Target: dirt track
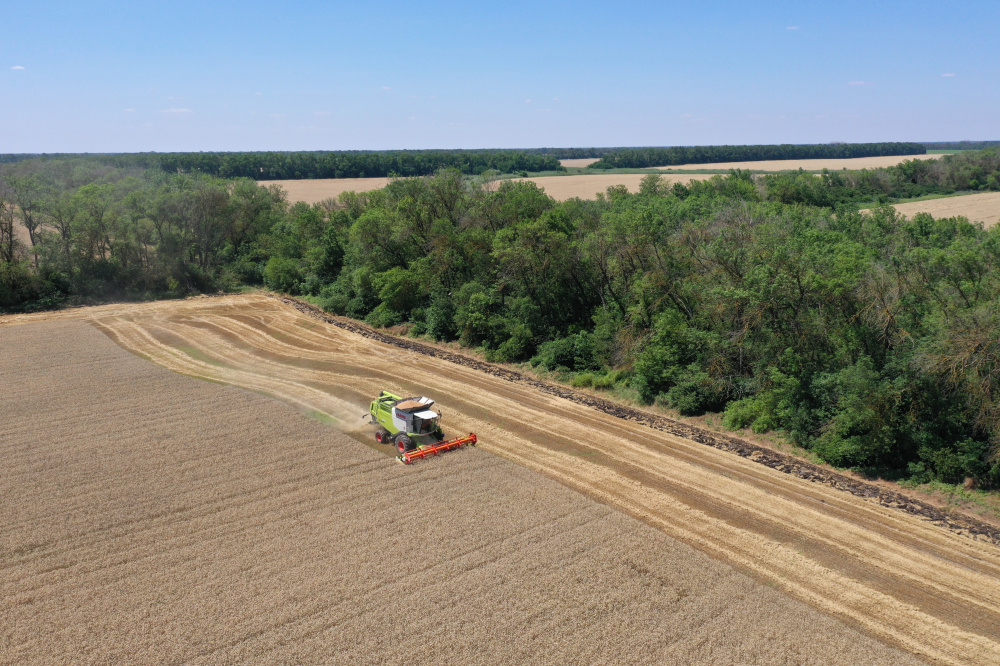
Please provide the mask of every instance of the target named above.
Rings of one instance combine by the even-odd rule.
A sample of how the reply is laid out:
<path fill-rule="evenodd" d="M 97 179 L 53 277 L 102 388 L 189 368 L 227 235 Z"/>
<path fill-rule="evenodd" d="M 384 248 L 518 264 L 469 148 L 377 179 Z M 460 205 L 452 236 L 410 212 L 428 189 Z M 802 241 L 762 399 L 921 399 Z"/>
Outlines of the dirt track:
<path fill-rule="evenodd" d="M 467 449 L 410 468 L 281 403 L 246 391 L 181 376 L 129 354 L 83 321 L 63 320 L 0 328 L 0 360 L 0 457 L 0 664 L 318 663 L 369 664 L 623 663 L 916 664 L 913 659 L 635 520 L 483 450 Z M 175 302 L 182 317 L 210 311 Z M 200 357 L 196 348 L 178 344 L 181 353 Z M 168 334 L 148 321 L 155 338 Z M 122 317 L 143 319 L 142 309 Z"/>
<path fill-rule="evenodd" d="M 452 432 L 477 431 L 484 449 L 542 473 L 653 526 L 883 640 L 942 663 L 1000 663 L 1000 548 L 986 540 L 996 536 L 978 525 L 950 525 L 962 535 L 929 520 L 920 507 L 905 498 L 894 500 L 859 486 L 844 492 L 828 474 L 810 481 L 754 461 L 768 453 L 739 448 L 735 456 L 723 437 L 711 447 L 670 431 L 672 426 L 652 418 L 610 413 L 599 404 L 585 404 L 524 381 L 485 372 L 473 362 L 462 364 L 392 345 L 327 324 L 260 294 L 140 305 L 109 306 L 43 316 L 7 317 L 0 324 L 48 318 L 87 318 L 127 349 L 177 371 L 271 394 L 306 411 L 318 410 L 341 420 L 345 430 L 360 438 L 369 435 L 359 416 L 368 400 L 382 388 L 437 397 Z M 806 465 L 798 473 L 812 474 Z"/>

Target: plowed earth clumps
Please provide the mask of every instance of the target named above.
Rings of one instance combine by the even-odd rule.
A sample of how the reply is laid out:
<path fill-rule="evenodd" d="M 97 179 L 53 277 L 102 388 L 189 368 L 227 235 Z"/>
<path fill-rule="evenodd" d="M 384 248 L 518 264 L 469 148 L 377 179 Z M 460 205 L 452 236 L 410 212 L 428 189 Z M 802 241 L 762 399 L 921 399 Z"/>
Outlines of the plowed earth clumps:
<path fill-rule="evenodd" d="M 171 373 L 119 348 L 92 326 L 70 319 L 14 326 L 0 318 L 0 458 L 0 664 L 68 663 L 215 664 L 250 663 L 631 663 L 906 664 L 918 661 L 646 525 L 482 449 L 464 449 L 409 468 L 275 399 Z M 160 342 L 169 332 L 143 317 L 144 308 L 112 308 L 75 311 L 77 316 L 100 313 L 101 326 L 123 341 L 144 339 L 153 355 L 173 353 Z M 211 338 L 210 309 L 234 303 L 218 300 L 156 304 L 146 314 L 170 312 Z M 171 349 L 221 371 L 236 358 L 211 355 L 177 336 Z M 275 302 L 251 298 L 226 309 L 233 320 L 256 321 L 251 312 Z M 318 363 L 319 338 L 299 339 L 306 364 Z M 297 327 L 306 324 L 287 309 L 282 316 Z"/>
<path fill-rule="evenodd" d="M 987 525 L 942 525 L 952 517 L 927 514 L 908 498 L 882 494 L 882 489 L 732 440 L 519 375 L 433 347 L 393 338 L 305 307 L 254 294 L 135 305 L 116 305 L 47 314 L 0 318 L 0 326 L 44 319 L 86 319 L 128 350 L 179 372 L 269 394 L 307 413 L 338 418 L 337 429 L 385 454 L 381 459 L 405 476 L 491 453 L 538 472 L 654 528 L 877 639 L 938 663 L 1000 664 L 1000 552 Z M 480 446 L 402 467 L 374 442 L 362 416 L 369 401 L 383 389 L 406 395 L 429 395 L 443 408 L 446 434 L 478 433 Z M 793 642 L 801 648 L 789 662 L 813 655 L 813 639 L 802 635 Z M 445 527 L 452 503 L 424 507 Z M 499 513 L 490 506 L 490 520 L 507 520 L 505 512 L 536 511 L 509 504 Z M 754 658 L 724 652 L 717 660 L 745 662 Z M 463 478 L 452 479 L 459 504 Z M 760 637 L 785 631 L 780 621 Z M 643 547 L 629 545 L 617 558 Z M 853 656 L 815 658 L 854 661 Z M 557 640 L 544 630 L 539 640 Z"/>

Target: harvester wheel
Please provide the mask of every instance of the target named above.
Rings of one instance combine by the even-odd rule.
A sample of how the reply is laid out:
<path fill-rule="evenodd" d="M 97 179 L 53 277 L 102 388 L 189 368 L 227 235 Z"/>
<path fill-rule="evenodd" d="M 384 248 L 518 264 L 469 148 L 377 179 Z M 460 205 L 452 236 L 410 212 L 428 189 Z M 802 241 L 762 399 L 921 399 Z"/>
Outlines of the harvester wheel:
<path fill-rule="evenodd" d="M 397 449 L 401 454 L 414 448 L 412 439 L 404 433 L 398 434 L 395 441 Z"/>
<path fill-rule="evenodd" d="M 387 443 L 390 439 L 389 434 L 387 430 L 383 428 L 380 428 L 375 431 L 375 438 L 378 443 L 382 444 Z"/>

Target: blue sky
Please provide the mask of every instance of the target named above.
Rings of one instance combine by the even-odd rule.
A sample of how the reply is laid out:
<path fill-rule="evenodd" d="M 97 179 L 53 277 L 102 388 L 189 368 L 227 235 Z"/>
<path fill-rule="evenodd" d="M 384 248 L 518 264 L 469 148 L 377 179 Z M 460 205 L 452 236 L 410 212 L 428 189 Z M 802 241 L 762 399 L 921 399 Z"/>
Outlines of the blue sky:
<path fill-rule="evenodd" d="M 0 152 L 92 152 L 202 150 L 283 150 L 811 143 L 850 141 L 1000 139 L 1000 2 L 986 2 L 589 2 L 367 2 L 115 2 L 60 2 L 4 0 L 0 17 Z"/>

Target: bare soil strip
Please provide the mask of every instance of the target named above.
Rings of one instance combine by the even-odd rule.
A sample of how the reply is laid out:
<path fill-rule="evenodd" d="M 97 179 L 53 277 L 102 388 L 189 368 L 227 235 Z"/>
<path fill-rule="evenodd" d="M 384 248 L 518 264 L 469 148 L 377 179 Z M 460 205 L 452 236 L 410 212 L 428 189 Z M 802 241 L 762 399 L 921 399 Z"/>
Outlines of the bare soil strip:
<path fill-rule="evenodd" d="M 654 529 L 484 450 L 466 449 L 408 468 L 281 403 L 246 391 L 181 376 L 129 354 L 82 320 L 35 318 L 35 324 L 15 325 L 0 317 L 0 364 L 0 457 L 0 664 L 85 663 L 161 664 L 310 663 L 380 664 L 621 663 L 914 664 L 918 661 Z M 75 314 L 95 317 L 114 335 L 164 359 L 175 354 L 177 369 L 225 371 L 242 358 L 254 362 L 244 377 L 265 371 L 281 350 L 296 352 L 275 366 L 294 378 L 310 365 L 333 371 L 336 353 L 370 352 L 370 341 L 305 318 L 271 300 L 206 299 L 97 310 L 76 310 Z M 219 347 L 224 332 L 238 349 Z M 269 327 L 267 307 L 282 320 Z"/>
<path fill-rule="evenodd" d="M 670 170 L 697 170 L 701 169 L 720 170 L 739 169 L 772 172 L 803 169 L 807 171 L 818 171 L 823 169 L 836 170 L 846 169 L 850 170 L 863 169 L 871 169 L 883 167 L 894 166 L 908 160 L 934 160 L 942 158 L 944 154 L 926 154 L 924 155 L 892 156 L 883 156 L 841 159 L 818 159 L 772 160 L 675 165 L 655 168 Z"/>
<path fill-rule="evenodd" d="M 338 417 L 341 429 L 364 441 L 372 436 L 360 417 L 371 397 L 383 389 L 438 398 L 449 433 L 478 432 L 481 448 L 540 472 L 640 520 L 883 641 L 939 663 L 1000 664 L 1000 552 L 988 527 L 923 512 L 919 505 L 802 465 L 803 475 L 820 474 L 812 481 L 795 474 L 798 462 L 775 459 L 716 434 L 676 428 L 670 421 L 615 410 L 559 387 L 550 389 L 439 355 L 440 350 L 403 347 L 357 330 L 332 326 L 273 298 L 249 295 L 119 306 L 0 319 L 0 326 L 50 318 L 85 317 L 127 349 L 177 371 L 270 394 L 306 410 Z M 433 467 L 448 456 L 417 464 Z M 772 466 L 754 461 L 761 456 L 776 463 Z M 713 437 L 708 446 L 691 438 Z"/>

